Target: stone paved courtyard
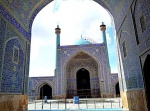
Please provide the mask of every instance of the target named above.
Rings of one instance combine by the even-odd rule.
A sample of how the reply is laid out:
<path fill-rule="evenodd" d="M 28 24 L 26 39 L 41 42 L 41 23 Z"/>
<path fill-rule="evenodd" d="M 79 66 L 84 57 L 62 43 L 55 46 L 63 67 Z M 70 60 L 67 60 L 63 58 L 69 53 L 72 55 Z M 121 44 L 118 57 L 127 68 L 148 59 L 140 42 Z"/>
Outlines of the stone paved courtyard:
<path fill-rule="evenodd" d="M 44 100 L 29 100 L 28 105 L 28 110 L 47 110 L 54 109 L 52 110 L 57 109 L 73 109 L 71 110 L 76 109 L 92 109 L 107 108 L 121 108 L 122 106 L 121 101 L 120 103 L 120 98 L 91 98 L 89 99 L 79 99 L 79 104 L 75 104 L 73 103 L 73 99 L 67 99 L 66 101 L 66 105 L 65 103 L 65 99 L 53 100 L 48 100 L 47 103 L 44 103 Z"/>

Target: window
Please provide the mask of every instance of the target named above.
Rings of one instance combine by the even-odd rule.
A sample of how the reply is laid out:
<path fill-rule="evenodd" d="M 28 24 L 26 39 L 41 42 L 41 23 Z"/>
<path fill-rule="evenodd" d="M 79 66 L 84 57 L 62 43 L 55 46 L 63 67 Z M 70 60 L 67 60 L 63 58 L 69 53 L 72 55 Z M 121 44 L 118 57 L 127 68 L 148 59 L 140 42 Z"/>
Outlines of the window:
<path fill-rule="evenodd" d="M 145 18 L 145 16 L 143 14 L 141 18 L 140 17 L 140 22 L 142 31 L 143 33 L 146 29 Z"/>
<path fill-rule="evenodd" d="M 125 40 L 122 44 L 123 48 L 124 57 L 128 56 L 127 55 L 126 47 Z"/>
<path fill-rule="evenodd" d="M 13 55 L 12 59 L 13 63 L 14 63 L 18 64 L 19 58 L 19 48 L 15 46 L 13 48 Z"/>

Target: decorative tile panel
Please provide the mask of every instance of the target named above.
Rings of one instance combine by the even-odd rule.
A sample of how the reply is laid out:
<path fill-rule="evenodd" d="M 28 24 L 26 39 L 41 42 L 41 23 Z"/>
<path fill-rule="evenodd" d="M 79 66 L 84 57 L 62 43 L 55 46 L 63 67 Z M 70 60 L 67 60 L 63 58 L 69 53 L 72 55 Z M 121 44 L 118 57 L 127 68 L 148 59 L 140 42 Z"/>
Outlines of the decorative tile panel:
<path fill-rule="evenodd" d="M 5 50 L 4 61 L 2 73 L 2 81 L 1 92 L 6 93 L 22 93 L 23 89 L 21 88 L 23 88 L 22 83 L 23 85 L 24 69 L 24 54 L 20 44 L 17 38 L 14 38 L 12 39 L 7 42 L 6 41 Z M 13 50 L 14 44 L 17 48 L 18 46 L 19 51 L 18 64 L 17 64 L 13 62 L 12 63 L 13 54 Z"/>
<path fill-rule="evenodd" d="M 98 72 L 99 80 L 103 79 L 102 78 L 102 76 L 105 80 L 104 85 L 105 83 L 105 92 L 108 93 L 110 92 L 109 87 L 109 78 L 110 70 L 107 66 L 107 61 L 105 46 L 104 44 L 89 44 L 85 45 L 80 45 L 64 46 L 60 46 L 59 49 L 59 58 L 58 58 L 60 62 L 58 70 L 58 76 L 57 76 L 59 81 L 58 90 L 60 90 L 59 92 L 63 93 L 64 94 L 66 90 L 67 78 L 69 77 L 66 74 L 68 73 L 66 72 L 70 70 L 68 68 L 68 70 L 66 69 L 68 65 L 72 60 L 73 62 L 73 58 L 78 58 L 80 62 L 81 59 L 81 63 L 71 62 L 74 64 L 79 67 L 85 67 L 86 69 L 86 65 L 82 64 L 82 61 L 84 61 L 84 57 L 80 56 L 80 58 L 79 59 L 76 55 L 84 53 L 86 54 L 86 56 L 85 58 L 87 59 L 92 57 L 95 62 L 96 60 L 98 67 L 97 67 L 99 71 L 100 72 L 96 71 Z M 99 81 L 100 87 L 102 87 L 101 83 Z M 89 69 L 93 69 L 93 66 L 92 68 Z M 61 80 L 61 85 L 60 83 Z M 72 67 L 71 65 L 70 67 Z"/>
<path fill-rule="evenodd" d="M 146 4 L 146 0 L 137 0 L 136 3 L 134 13 L 136 25 L 138 36 L 140 44 L 145 38 L 149 37 L 150 31 L 150 18 L 149 20 L 150 16 L 149 9 L 148 10 L 148 5 Z M 142 26 L 141 26 L 143 23 L 144 21 L 145 25 L 145 29 L 146 30 L 142 31 Z M 143 22 L 140 20 L 142 20 L 142 16 L 143 18 Z"/>
<path fill-rule="evenodd" d="M 39 89 L 43 84 L 47 84 L 50 85 L 51 89 L 52 87 L 52 95 L 55 96 L 56 94 L 55 95 L 56 92 L 55 85 L 56 87 L 55 82 L 55 77 L 51 76 L 53 77 L 48 76 L 50 77 L 29 77 L 29 82 L 28 87 L 29 85 L 28 89 L 28 93 L 29 97 L 31 96 L 35 96 L 39 97 L 40 95 L 40 89 Z M 35 90 L 34 95 L 32 91 L 32 90 Z"/>

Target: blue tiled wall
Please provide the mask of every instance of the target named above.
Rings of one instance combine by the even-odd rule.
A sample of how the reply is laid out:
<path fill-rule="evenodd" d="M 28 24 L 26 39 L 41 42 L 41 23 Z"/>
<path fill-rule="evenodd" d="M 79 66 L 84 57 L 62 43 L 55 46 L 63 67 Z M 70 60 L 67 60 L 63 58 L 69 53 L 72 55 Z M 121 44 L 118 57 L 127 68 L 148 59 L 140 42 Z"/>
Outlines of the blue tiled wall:
<path fill-rule="evenodd" d="M 0 19 L 0 79 L 1 79 L 2 69 L 3 55 L 4 41 L 5 33 L 6 27 L 6 23 L 1 17 Z M 1 90 L 1 80 L 0 81 L 0 92 Z"/>
<path fill-rule="evenodd" d="M 119 0 L 121 1 L 115 0 L 106 0 L 106 3 L 101 0 L 94 0 L 110 10 L 110 8 L 113 15 L 117 32 L 119 38 L 121 36 L 120 35 L 126 40 L 128 44 L 127 48 L 128 52 L 128 57 L 124 58 L 122 55 L 123 60 L 122 58 L 124 69 L 124 73 L 125 79 L 123 80 L 126 85 L 128 90 L 137 88 L 138 89 L 144 88 L 143 87 L 142 74 L 142 70 L 140 66 L 139 56 L 140 56 L 145 52 L 150 49 L 149 45 L 150 43 L 149 35 L 150 31 L 150 15 L 149 17 L 150 5 L 149 7 L 150 1 L 148 0 L 137 0 L 135 11 L 133 14 L 135 17 L 136 26 L 139 40 L 140 44 L 137 46 L 135 38 L 135 32 L 132 21 L 133 21 L 132 17 L 131 16 L 130 7 L 133 0 Z M 34 6 L 40 1 L 32 1 L 26 2 L 21 0 L 15 4 L 15 2 L 17 1 L 13 2 L 7 0 L 3 0 L 1 1 L 0 2 L 0 16 L 4 16 L 2 17 L 7 20 L 5 24 L 5 21 L 1 20 L 0 35 L 0 42 L 2 43 L 0 49 L 0 72 L 2 66 L 7 68 L 6 65 L 9 67 L 13 66 L 11 62 L 12 61 L 7 61 L 11 58 L 9 54 L 10 54 L 11 48 L 9 50 L 10 44 L 8 44 L 10 41 L 6 44 L 5 56 L 6 60 L 4 60 L 4 64 L 2 64 L 3 58 L 2 60 L 3 52 L 4 42 L 3 42 L 5 38 L 7 40 L 8 35 L 4 38 L 3 39 L 5 32 L 5 25 L 6 23 L 10 23 L 16 28 L 15 30 L 19 31 L 24 37 L 26 39 L 30 40 L 31 28 L 34 18 L 39 11 L 43 7 L 51 1 L 45 1 L 41 3 L 38 8 L 35 8 L 30 16 L 30 12 L 32 8 L 32 6 Z M 7 79 L 11 81 L 8 82 L 8 86 L 12 86 L 9 84 L 12 82 L 12 78 L 8 78 L 13 75 L 12 70 L 13 69 L 6 71 L 6 69 L 5 68 L 1 74 L 2 78 L 2 85 L 6 85 L 5 81 L 3 80 Z M 143 34 L 141 30 L 140 22 L 139 21 L 142 14 L 144 14 L 146 18 L 146 30 Z M 28 51 L 27 58 L 26 63 L 27 61 L 25 80 L 25 82 L 27 82 L 29 58 L 29 49 L 27 49 Z M 20 57 L 20 63 L 23 67 L 23 61 L 24 59 Z M 7 92 L 13 92 L 10 87 L 6 87 L 9 89 Z M 20 67 L 18 71 L 19 71 L 20 75 L 23 72 Z M 6 10 L 7 9 L 3 7 L 4 5 L 2 4 L 5 4 L 7 8 L 10 8 L 10 10 Z M 12 10 L 15 14 L 11 15 L 9 11 Z M 19 9 L 16 10 L 16 5 L 19 4 Z M 6 90 L 4 92 L 4 87 L 0 87 L 4 93 Z M 16 45 L 20 42 L 14 42 L 14 45 Z M 121 34 L 121 30 L 126 31 L 126 33 L 122 32 Z M 20 55 L 24 56 L 22 51 Z M 20 92 L 22 91 L 16 90 L 16 92 Z M 120 45 L 120 49 L 122 49 L 121 44 Z M 22 50 L 20 46 L 19 45 L 19 49 Z M 21 77 L 18 76 L 19 81 Z M 15 32 L 13 36 L 17 34 Z M 15 88 L 15 85 L 13 85 L 13 88 Z M 26 89 L 27 85 L 26 87 L 25 85 L 25 91 Z M 111 3 L 111 5 L 108 4 Z M 115 5 L 118 4 L 117 6 Z M 24 17 L 27 16 L 29 17 Z M 6 78 L 5 76 L 6 73 Z"/>
<path fill-rule="evenodd" d="M 24 65 L 24 61 L 23 63 L 24 58 L 24 54 L 20 44 L 17 38 L 15 38 L 10 40 L 6 43 L 5 47 L 4 62 L 2 72 L 2 81 L 1 92 L 6 93 L 22 93 L 22 91 L 23 85 L 22 87 L 24 72 L 23 73 Z M 13 51 L 13 47 L 15 46 L 19 48 L 19 60 L 18 64 L 13 63 L 12 61 Z"/>
<path fill-rule="evenodd" d="M 50 85 L 50 86 L 52 89 L 52 94 L 54 97 L 55 93 L 55 86 L 56 88 L 55 81 L 55 77 L 54 76 L 50 77 L 51 76 L 47 77 L 29 77 L 28 87 L 29 85 L 28 90 L 28 94 L 29 96 L 33 96 L 32 90 L 36 90 L 35 91 L 34 95 L 37 96 L 41 96 L 39 95 L 40 91 L 40 87 L 45 83 L 49 85 Z"/>
<path fill-rule="evenodd" d="M 124 83 L 126 87 L 124 87 L 125 90 L 136 89 L 144 88 L 143 87 L 142 74 L 140 65 L 140 61 L 138 55 L 138 48 L 136 40 L 135 33 L 132 32 L 134 32 L 134 28 L 132 27 L 129 28 L 128 26 L 132 25 L 133 27 L 132 16 L 131 18 L 131 13 L 129 13 L 126 17 L 122 26 L 120 30 L 119 38 L 119 42 L 120 46 L 121 54 L 123 65 L 123 70 L 124 74 L 123 72 L 125 78 Z M 123 42 L 124 40 L 126 44 L 127 55 L 128 56 L 124 57 L 122 44 Z"/>
<path fill-rule="evenodd" d="M 97 62 L 101 67 L 102 68 L 101 71 L 103 70 L 103 75 L 105 80 L 105 88 L 107 93 L 109 93 L 109 78 L 108 76 L 110 72 L 110 69 L 106 66 L 108 66 L 107 63 L 106 51 L 104 47 L 106 46 L 103 44 L 89 44 L 87 45 L 82 45 L 66 46 L 60 46 L 59 49 L 59 61 L 61 61 L 58 67 L 58 72 L 57 81 L 58 87 L 57 85 L 58 94 L 60 94 L 65 93 L 65 89 L 64 88 L 66 84 L 65 78 L 66 76 L 64 72 L 65 71 L 64 66 L 69 59 L 70 61 L 70 58 L 78 52 L 82 51 L 87 53 L 91 56 L 95 58 L 96 61 L 97 59 Z M 67 51 L 67 53 L 64 53 L 64 51 Z M 99 75 L 101 78 L 102 74 Z M 98 51 L 98 52 L 96 51 L 97 49 Z"/>

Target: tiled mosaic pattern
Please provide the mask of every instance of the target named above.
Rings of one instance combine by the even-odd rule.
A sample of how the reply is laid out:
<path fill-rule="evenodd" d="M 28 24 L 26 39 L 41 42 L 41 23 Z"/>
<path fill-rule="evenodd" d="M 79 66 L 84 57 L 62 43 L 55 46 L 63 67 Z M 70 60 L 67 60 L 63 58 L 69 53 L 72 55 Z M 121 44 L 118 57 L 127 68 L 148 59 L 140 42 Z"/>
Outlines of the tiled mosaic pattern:
<path fill-rule="evenodd" d="M 40 92 L 40 87 L 45 83 L 49 84 L 52 88 L 53 94 L 53 96 L 61 95 L 65 95 L 67 90 L 72 89 L 76 90 L 76 73 L 79 69 L 84 68 L 88 70 L 90 74 L 90 81 L 91 89 L 100 89 L 101 93 L 112 93 L 110 87 L 111 81 L 113 82 L 115 81 L 109 80 L 110 76 L 110 71 L 109 66 L 107 60 L 107 55 L 104 44 L 85 44 L 87 45 L 83 45 L 63 46 L 59 46 L 58 51 L 58 62 L 59 60 L 58 67 L 56 77 L 31 77 L 29 81 L 29 90 L 28 94 L 31 96 L 33 96 L 33 94 L 32 90 L 36 90 L 35 91 L 34 95 L 39 96 Z M 113 78 L 115 79 L 114 80 L 118 81 L 118 76 L 117 76 Z M 101 82 L 101 79 L 104 79 L 104 83 Z M 103 87 L 105 87 L 105 91 L 104 92 Z"/>
<path fill-rule="evenodd" d="M 133 89 L 143 88 L 142 75 L 140 74 L 142 74 L 140 65 L 140 61 L 138 57 L 138 47 L 136 45 L 136 39 L 134 33 L 131 32 L 135 32 L 134 31 L 133 27 L 127 28 L 127 26 L 132 25 L 134 24 L 131 21 L 130 23 L 131 19 L 131 14 L 129 14 L 124 21 L 124 23 L 121 28 L 119 39 L 120 48 L 121 54 L 123 65 L 123 71 L 122 71 L 125 78 L 124 83 L 126 87 L 124 88 L 125 90 L 135 88 Z M 127 55 L 125 58 L 123 54 L 123 49 L 122 44 L 125 40 L 126 44 Z M 129 38 L 131 39 L 128 39 Z"/>
<path fill-rule="evenodd" d="M 29 73 L 29 69 L 30 55 L 30 44 L 28 43 L 26 43 L 26 53 L 27 51 L 26 56 L 26 66 L 25 73 L 24 86 L 24 93 L 27 94 L 28 92 L 28 83 Z"/>
<path fill-rule="evenodd" d="M 61 61 L 60 62 L 59 66 L 58 64 L 57 81 L 60 81 L 56 84 L 59 84 L 57 88 L 58 92 L 58 94 L 65 94 L 66 92 L 67 77 L 66 73 L 67 71 L 66 69 L 69 62 L 69 60 L 71 60 L 74 56 L 80 52 L 82 52 L 92 57 L 94 61 L 96 61 L 98 65 L 98 69 L 100 69 L 98 73 L 99 79 L 100 82 L 102 78 L 103 78 L 105 82 L 104 83 L 105 87 L 105 91 L 103 92 L 108 93 L 109 93 L 110 89 L 109 91 L 109 79 L 110 69 L 106 66 L 110 66 L 108 65 L 107 64 L 107 58 L 105 49 L 105 45 L 103 44 L 89 44 L 87 45 L 82 45 L 66 46 L 60 46 L 58 50 L 59 50 L 58 56 L 58 58 L 59 56 L 58 61 Z M 100 86 L 101 87 L 103 87 L 101 83 Z M 61 85 L 60 83 L 61 80 Z"/>
<path fill-rule="evenodd" d="M 14 38 L 14 39 L 9 40 L 4 47 L 5 49 L 4 61 L 3 65 L 2 76 L 2 80 L 1 84 L 2 84 L 1 88 L 1 92 L 6 93 L 22 93 L 23 87 L 22 85 L 23 81 L 24 74 L 23 69 L 24 63 L 23 59 L 24 61 L 24 54 L 20 44 L 18 40 L 16 39 L 18 38 Z M 18 60 L 19 59 L 18 63 L 14 63 L 12 59 L 14 55 L 13 54 L 13 47 L 15 46 L 19 48 L 19 56 Z"/>
<path fill-rule="evenodd" d="M 30 30 L 33 19 L 32 21 L 30 18 L 30 26 L 27 26 L 24 24 L 29 24 L 29 19 L 25 19 L 25 16 L 29 16 L 29 14 L 31 18 L 34 19 L 35 16 L 41 8 L 51 1 L 39 2 L 41 1 L 24 2 L 20 1 L 16 3 L 15 2 L 17 1 L 8 1 L 3 0 L 0 2 L 1 4 L 1 8 L 0 6 L 1 11 L 0 11 L 2 15 L 20 31 L 23 35 L 29 39 L 30 39 Z M 112 0 L 111 2 L 109 1 L 107 5 L 106 3 L 107 1 L 104 2 L 100 0 L 96 0 L 96 2 L 100 4 L 112 12 L 112 16 L 113 15 L 115 19 L 114 18 L 116 25 L 116 29 L 118 30 L 121 23 L 121 22 L 125 16 L 126 8 L 127 8 L 131 5 L 131 1 L 129 1 L 123 0 L 118 2 L 117 0 Z M 134 15 L 137 16 L 136 19 L 137 28 L 139 37 L 140 37 L 139 40 L 141 40 L 140 38 L 146 37 L 150 31 L 148 31 L 149 29 L 149 24 L 147 24 L 146 30 L 147 29 L 144 33 L 145 34 L 141 34 L 139 20 L 142 14 L 143 16 L 143 13 L 146 17 L 146 23 L 148 23 L 149 23 L 148 19 L 149 17 L 148 10 L 145 8 L 148 8 L 148 5 L 146 5 L 147 1 L 146 2 L 141 0 L 137 0 L 137 3 L 136 3 Z M 35 9 L 32 10 L 32 8 L 36 5 L 34 4 L 39 4 L 39 7 Z M 142 86 L 142 82 L 139 78 L 138 82 L 139 80 L 141 83 L 139 84 L 141 88 Z M 14 13 L 12 18 L 11 16 L 11 11 L 13 11 L 15 14 Z M 118 7 L 114 7 L 114 6 L 116 3 L 119 4 Z M 28 10 L 29 10 L 34 13 L 32 14 L 30 14 Z M 6 7 L 9 7 L 9 10 L 6 10 Z M 29 27 L 29 33 L 27 29 L 27 28 L 28 27 Z M 16 5 L 17 7 L 18 5 L 17 9 L 16 11 Z M 137 71 L 140 73 L 141 73 L 141 71 Z M 18 7 L 20 10 L 18 11 Z M 134 77 L 132 78 L 134 78 L 133 80 L 136 78 Z M 125 26 L 128 27 L 129 25 Z M 128 82 L 129 84 L 131 83 L 129 82 Z M 132 86 L 129 87 L 132 88 Z M 123 10 L 118 10 L 121 9 Z M 139 77 L 140 79 L 140 74 Z M 22 27 L 23 25 L 23 29 Z M 143 46 L 142 44 L 141 46 Z M 134 83 L 133 81 L 132 83 Z M 121 8 L 122 7 L 124 8 Z M 139 12 L 141 13 L 138 13 Z M 20 24 L 22 25 L 19 25 Z M 136 87 L 136 84 L 135 85 Z"/>
<path fill-rule="evenodd" d="M 29 77 L 29 82 L 28 87 L 29 85 L 28 90 L 28 94 L 29 96 L 33 96 L 40 97 L 40 87 L 46 84 L 48 84 L 52 89 L 52 96 L 54 96 L 56 91 L 54 90 L 56 90 L 55 86 L 56 88 L 55 81 L 55 77 Z M 33 93 L 32 90 L 36 91 Z"/>
<path fill-rule="evenodd" d="M 6 20 L 1 18 L 1 37 L 1 41 L 3 41 L 2 46 L 0 51 L 1 53 L 1 58 L 0 60 L 2 64 L 0 64 L 1 65 L 1 69 L 2 71 L 0 75 L 2 83 L 0 86 L 3 86 L 0 88 L 1 92 L 6 93 L 23 93 L 27 94 L 27 85 L 26 85 L 28 82 L 28 74 L 30 73 L 25 73 L 29 71 L 28 70 L 29 64 L 26 64 L 26 67 L 23 65 L 25 65 L 24 62 L 25 57 L 24 54 L 25 50 L 29 52 L 30 50 L 30 44 L 28 49 L 26 49 L 26 41 L 24 41 L 24 38 L 18 35 L 16 31 L 14 30 L 12 25 L 5 21 Z M 15 47 L 19 48 L 19 59 L 18 64 L 16 64 L 12 61 L 13 55 L 13 47 Z M 26 61 L 29 63 L 29 61 L 30 53 L 26 53 L 29 55 L 27 56 L 26 54 Z M 25 71 L 24 68 L 26 68 L 27 69 Z M 17 88 L 18 86 L 18 89 L 15 89 L 15 87 Z M 6 81 L 8 80 L 9 82 Z M 8 88 L 9 90 L 6 89 Z M 4 88 L 5 86 L 5 90 Z M 13 68 L 10 68 L 11 67 Z M 22 89 L 23 88 L 25 89 Z"/>
<path fill-rule="evenodd" d="M 119 0 L 121 1 L 115 0 L 93 0 L 95 1 L 101 5 L 105 8 L 110 12 L 114 19 L 115 25 L 116 30 L 118 31 L 123 20 L 126 14 L 127 9 L 129 8 L 132 2 L 132 0 Z M 117 7 L 116 5 L 117 3 Z"/>
<path fill-rule="evenodd" d="M 16 27 L 17 30 L 20 31 L 21 34 L 25 36 L 24 37 L 28 39 L 29 41 L 30 39 L 30 33 L 29 33 L 23 29 L 21 25 L 5 10 L 7 9 L 4 9 L 1 5 L 0 3 L 0 14 L 6 19 L 15 27 Z"/>
<path fill-rule="evenodd" d="M 112 73 L 114 74 L 110 74 L 110 82 L 111 88 L 110 86 L 111 90 L 111 93 L 114 94 L 116 93 L 116 91 L 115 87 L 118 82 L 119 82 L 118 77 L 118 73 Z"/>
<path fill-rule="evenodd" d="M 28 31 L 29 23 L 31 15 L 30 16 L 31 11 L 33 13 L 35 9 L 34 6 L 35 8 L 37 4 L 39 7 L 43 7 L 47 4 L 50 2 L 51 2 L 51 0 L 43 1 L 38 0 L 34 1 L 22 1 L 24 0 L 17 1 L 5 0 L 1 0 L 0 2 L 2 6 L 6 8 L 9 13 L 13 13 L 13 18 L 15 18 L 21 25 L 22 26 Z M 43 5 L 44 3 L 45 5 Z"/>
<path fill-rule="evenodd" d="M 149 36 L 150 32 L 150 23 L 149 16 L 150 18 L 149 10 L 147 10 L 148 8 L 148 6 L 146 2 L 142 0 L 137 0 L 135 7 L 134 13 L 136 24 L 137 31 L 138 37 L 140 43 L 146 38 Z M 144 20 L 146 27 L 146 29 L 143 33 L 142 31 L 140 19 L 141 19 L 142 15 L 144 16 Z"/>
<path fill-rule="evenodd" d="M 53 0 L 48 0 L 42 1 L 38 0 L 34 1 L 22 1 L 24 0 L 17 1 L 5 0 L 1 0 L 0 3 L 0 12 L 10 23 L 14 25 L 14 27 L 20 31 L 24 36 L 25 37 L 29 40 L 31 39 L 31 29 L 33 21 L 38 12 L 46 5 L 52 1 Z"/>
<path fill-rule="evenodd" d="M 66 80 L 66 86 L 67 84 L 66 89 L 69 90 L 77 90 L 77 72 L 82 68 L 86 69 L 88 71 L 90 79 L 90 88 L 93 89 L 100 89 L 100 87 L 99 87 L 101 83 L 99 83 L 98 72 L 99 72 L 98 67 L 98 65 L 96 61 L 90 56 L 85 53 L 81 52 L 78 53 L 71 59 L 67 62 L 67 65 L 65 71 L 66 71 L 65 75 L 65 79 L 67 79 L 63 81 L 65 82 Z"/>
<path fill-rule="evenodd" d="M 103 6 L 107 9 L 110 10 L 111 13 L 114 18 L 115 23 L 115 27 L 117 31 L 117 37 L 120 37 L 127 41 L 127 50 L 128 50 L 127 54 L 128 54 L 126 58 L 121 57 L 121 61 L 123 62 L 122 69 L 123 73 L 123 79 L 122 79 L 124 84 L 123 86 L 125 90 L 139 89 L 143 88 L 142 73 L 142 69 L 141 69 L 139 57 L 143 54 L 150 49 L 150 41 L 149 37 L 150 23 L 150 14 L 149 16 L 150 8 L 150 1 L 148 0 L 119 0 L 121 1 L 115 0 L 95 0 L 95 1 Z M 26 41 L 26 37 L 29 41 L 31 37 L 31 28 L 34 18 L 39 11 L 47 4 L 51 2 L 51 0 L 44 0 L 38 1 L 40 0 L 32 1 L 27 1 L 19 0 L 21 1 L 11 0 L 0 0 L 0 15 L 3 19 L 7 20 L 6 22 L 2 20 L 0 30 L 0 42 L 2 43 L 0 49 L 0 68 L 1 74 L 0 72 L 1 79 L 3 75 L 5 79 L 9 75 L 12 81 L 13 81 L 11 77 L 14 74 L 7 74 L 2 73 L 2 66 L 7 65 L 5 64 L 6 62 L 9 66 L 13 65 L 1 57 L 4 57 L 4 51 L 9 52 L 8 50 L 12 51 L 10 50 L 12 49 L 4 49 L 5 44 L 6 45 L 4 40 L 5 28 L 6 23 L 8 23 L 12 24 L 14 26 L 12 30 L 16 30 L 24 36 L 24 39 L 20 41 Z M 141 32 L 140 19 L 143 14 L 145 17 L 146 25 L 146 29 L 142 34 Z M 137 33 L 140 44 L 138 45 L 137 46 L 135 34 L 136 27 L 137 29 Z M 122 56 L 122 54 L 122 47 L 120 43 L 119 46 L 120 50 Z M 14 31 L 14 34 L 10 37 L 12 37 L 17 34 Z M 28 65 L 26 69 L 26 73 L 28 73 Z M 30 58 L 26 59 L 27 63 L 29 63 L 29 59 Z M 132 19 L 135 18 L 135 23 L 137 24 L 133 24 L 134 20 Z M 133 12 L 131 16 L 131 9 L 130 10 L 131 7 Z M 123 39 L 118 41 L 121 42 L 122 44 Z M 20 62 L 23 63 L 23 57 Z M 18 44 L 14 42 L 14 46 Z M 134 6 L 135 4 L 135 10 L 133 10 Z M 10 92 L 11 92 L 11 87 L 9 88 Z M 121 30 L 125 31 L 126 32 L 121 32 Z M 24 48 L 21 49 L 24 50 Z M 15 91 L 18 92 L 18 90 Z M 28 53 L 29 55 L 29 50 Z M 6 55 L 9 56 L 11 55 Z M 63 77 L 62 80 L 63 82 Z M 27 78 L 26 81 L 27 83 Z"/>

